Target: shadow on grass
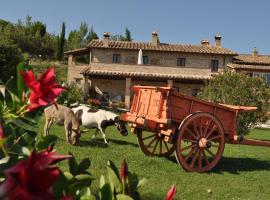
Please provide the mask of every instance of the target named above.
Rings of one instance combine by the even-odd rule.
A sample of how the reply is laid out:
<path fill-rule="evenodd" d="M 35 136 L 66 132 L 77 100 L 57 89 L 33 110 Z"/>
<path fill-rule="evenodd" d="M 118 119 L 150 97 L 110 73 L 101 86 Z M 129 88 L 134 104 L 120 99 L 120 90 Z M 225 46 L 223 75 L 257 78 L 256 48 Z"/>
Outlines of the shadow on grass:
<path fill-rule="evenodd" d="M 221 159 L 215 168 L 210 171 L 209 173 L 219 173 L 228 172 L 234 174 L 239 174 L 239 172 L 244 171 L 255 171 L 266 170 L 270 170 L 270 163 L 269 161 L 265 161 L 252 158 L 240 158 L 226 157 L 222 157 Z M 177 160 L 176 160 L 175 156 L 174 156 L 167 157 L 168 160 L 177 164 L 178 164 Z"/>
<path fill-rule="evenodd" d="M 102 139 L 90 139 L 89 141 L 81 140 L 78 142 L 77 146 L 82 146 L 80 147 L 87 146 L 96 147 L 105 148 L 109 146 L 111 142 L 112 143 L 119 145 L 130 145 L 134 147 L 138 147 L 138 145 L 130 142 L 119 140 L 112 139 L 108 139 L 108 142 L 109 144 L 104 143 L 104 140 Z"/>

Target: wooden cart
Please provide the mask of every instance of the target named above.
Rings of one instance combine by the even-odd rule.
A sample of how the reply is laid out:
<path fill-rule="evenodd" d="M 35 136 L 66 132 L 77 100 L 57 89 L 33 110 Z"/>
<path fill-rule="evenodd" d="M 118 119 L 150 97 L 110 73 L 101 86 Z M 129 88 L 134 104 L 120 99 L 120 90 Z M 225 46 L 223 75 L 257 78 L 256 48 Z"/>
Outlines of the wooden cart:
<path fill-rule="evenodd" d="M 264 146 L 270 147 L 270 141 L 250 140 L 237 135 L 237 130 L 236 119 L 239 112 L 246 112 L 255 111 L 257 107 L 251 107 L 235 106 L 213 103 L 205 101 L 183 94 L 176 92 L 171 88 L 167 87 L 134 86 L 132 89 L 134 93 L 134 97 L 130 112 L 121 115 L 121 119 L 130 123 L 131 131 L 137 135 L 139 145 L 144 153 L 149 156 L 168 156 L 175 150 L 178 163 L 187 171 L 203 172 L 211 170 L 219 162 L 224 150 L 225 143 Z"/>

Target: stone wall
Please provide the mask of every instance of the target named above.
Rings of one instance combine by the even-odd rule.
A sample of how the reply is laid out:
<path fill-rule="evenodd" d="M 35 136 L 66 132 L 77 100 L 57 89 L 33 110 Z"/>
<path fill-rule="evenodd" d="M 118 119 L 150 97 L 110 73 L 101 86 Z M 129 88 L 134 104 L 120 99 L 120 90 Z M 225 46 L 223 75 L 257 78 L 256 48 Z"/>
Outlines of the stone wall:
<path fill-rule="evenodd" d="M 110 98 L 113 99 L 117 96 L 120 95 L 123 102 L 125 98 L 125 90 L 126 80 L 122 80 L 102 79 L 90 79 L 91 81 L 92 86 L 97 86 L 100 90 L 104 92 L 108 92 L 110 94 Z M 190 95 L 192 95 L 193 90 L 198 90 L 202 88 L 204 84 L 192 83 L 186 83 L 176 82 L 174 81 L 172 86 L 181 92 Z M 167 86 L 167 81 L 156 81 L 136 80 L 131 80 L 131 86 L 137 85 L 154 86 L 162 87 Z M 131 91 L 131 100 L 133 95 Z"/>
<path fill-rule="evenodd" d="M 67 81 L 69 82 L 74 81 L 78 83 L 79 85 L 83 84 L 83 75 L 79 73 L 82 71 L 82 70 L 88 67 L 88 65 L 77 65 L 73 64 L 75 65 L 69 65 L 68 68 L 68 74 Z"/>
<path fill-rule="evenodd" d="M 227 64 L 232 61 L 232 57 L 230 56 L 199 54 L 182 53 L 166 52 L 143 51 L 143 55 L 148 56 L 148 65 L 167 66 L 173 67 L 177 67 L 177 58 L 186 58 L 186 67 L 199 68 L 211 68 L 211 59 L 219 60 L 219 69 L 223 69 Z M 137 64 L 138 58 L 138 50 L 127 50 L 105 49 L 93 49 L 91 53 L 92 62 L 104 63 L 111 64 L 112 62 L 113 54 L 121 54 L 121 64 L 128 64 L 133 65 Z"/>

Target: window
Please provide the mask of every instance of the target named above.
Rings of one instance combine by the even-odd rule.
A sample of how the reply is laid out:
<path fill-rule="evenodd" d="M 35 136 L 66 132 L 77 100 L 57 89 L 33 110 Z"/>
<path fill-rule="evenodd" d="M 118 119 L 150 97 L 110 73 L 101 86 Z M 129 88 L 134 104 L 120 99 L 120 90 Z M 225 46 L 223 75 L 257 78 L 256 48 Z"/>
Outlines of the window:
<path fill-rule="evenodd" d="M 270 85 L 270 74 L 265 74 L 265 79 L 268 85 Z"/>
<path fill-rule="evenodd" d="M 184 58 L 178 58 L 177 61 L 177 66 L 185 66 L 186 59 Z"/>
<path fill-rule="evenodd" d="M 218 68 L 219 62 L 218 60 L 211 60 L 211 72 L 218 72 Z"/>
<path fill-rule="evenodd" d="M 253 77 L 260 77 L 261 76 L 260 73 L 253 73 Z"/>
<path fill-rule="evenodd" d="M 196 97 L 201 91 L 200 89 L 192 89 L 192 96 Z"/>
<path fill-rule="evenodd" d="M 113 63 L 120 63 L 121 62 L 121 58 L 120 54 L 113 54 Z"/>
<path fill-rule="evenodd" d="M 143 56 L 143 64 L 146 65 L 148 64 L 148 56 Z"/>

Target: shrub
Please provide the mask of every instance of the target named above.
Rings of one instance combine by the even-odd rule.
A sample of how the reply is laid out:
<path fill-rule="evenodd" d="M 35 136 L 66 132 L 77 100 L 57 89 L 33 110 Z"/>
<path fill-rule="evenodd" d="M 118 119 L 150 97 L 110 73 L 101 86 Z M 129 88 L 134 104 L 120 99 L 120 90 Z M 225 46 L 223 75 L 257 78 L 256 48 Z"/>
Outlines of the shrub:
<path fill-rule="evenodd" d="M 237 120 L 238 134 L 247 134 L 252 126 L 253 126 L 259 122 L 265 121 L 266 117 L 266 113 L 269 109 L 270 105 L 270 88 L 267 84 L 265 80 L 261 78 L 254 78 L 246 75 L 242 73 L 224 72 L 224 73 L 214 76 L 209 82 L 203 89 L 199 97 L 206 100 L 218 103 L 246 106 L 255 106 L 259 109 L 255 112 L 245 113 L 240 113 Z"/>
<path fill-rule="evenodd" d="M 5 82 L 12 76 L 16 77 L 16 68 L 17 64 L 23 60 L 22 54 L 21 53 L 18 48 L 14 45 L 0 43 L 0 81 L 1 79 L 4 83 Z"/>
<path fill-rule="evenodd" d="M 65 85 L 66 90 L 63 92 L 61 94 L 58 98 L 57 101 L 59 104 L 67 104 L 65 105 L 69 106 L 74 103 L 82 103 L 83 99 L 83 92 L 81 88 L 74 82 L 72 82 Z"/>

